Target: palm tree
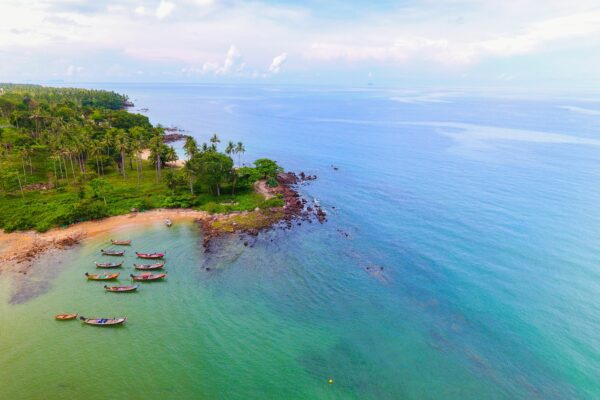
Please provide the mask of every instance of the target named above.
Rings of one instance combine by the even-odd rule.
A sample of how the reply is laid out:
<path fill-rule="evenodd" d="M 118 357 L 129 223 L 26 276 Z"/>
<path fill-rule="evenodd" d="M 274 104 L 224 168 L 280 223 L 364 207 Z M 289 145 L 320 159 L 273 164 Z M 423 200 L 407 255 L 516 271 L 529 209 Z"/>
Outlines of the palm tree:
<path fill-rule="evenodd" d="M 217 144 L 221 142 L 221 141 L 216 133 L 210 138 L 211 145 L 212 143 L 212 147 L 215 151 L 217 148 Z"/>
<path fill-rule="evenodd" d="M 115 135 L 115 148 L 120 152 L 121 158 L 121 169 L 123 177 L 126 178 L 125 157 L 125 152 L 129 149 L 128 139 L 123 130 L 119 128 L 119 132 Z"/>
<path fill-rule="evenodd" d="M 198 152 L 198 148 L 196 140 L 192 137 L 188 136 L 183 147 L 186 155 L 188 159 L 190 159 Z"/>
<path fill-rule="evenodd" d="M 102 175 L 101 174 L 99 156 L 102 152 L 102 145 L 100 141 L 96 140 L 91 140 L 90 143 L 88 150 L 89 150 L 90 155 L 94 157 L 96 162 L 98 176 Z"/>
<path fill-rule="evenodd" d="M 225 150 L 225 153 L 231 157 L 231 156 L 235 151 L 235 144 L 231 141 L 229 141 L 227 146 Z"/>
<path fill-rule="evenodd" d="M 246 150 L 243 143 L 241 142 L 242 141 L 238 142 L 235 148 L 235 152 L 238 156 L 238 166 L 242 167 L 241 166 L 241 154 L 245 153 Z"/>
<path fill-rule="evenodd" d="M 151 153 L 155 160 L 156 176 L 158 182 L 161 177 L 161 152 L 163 144 L 161 135 L 156 135 L 152 137 L 149 143 L 149 148 L 150 146 Z"/>
<path fill-rule="evenodd" d="M 189 160 L 185 162 L 183 170 L 185 177 L 188 178 L 190 188 L 190 192 L 193 196 L 194 193 L 193 188 L 194 173 L 192 165 L 190 160 Z"/>

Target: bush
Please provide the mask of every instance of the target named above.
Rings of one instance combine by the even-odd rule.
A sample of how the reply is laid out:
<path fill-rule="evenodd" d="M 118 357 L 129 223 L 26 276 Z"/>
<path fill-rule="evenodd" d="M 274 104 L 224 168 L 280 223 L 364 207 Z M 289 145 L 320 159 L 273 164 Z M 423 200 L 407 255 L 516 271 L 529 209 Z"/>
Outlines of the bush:
<path fill-rule="evenodd" d="M 162 204 L 162 207 L 167 208 L 191 208 L 194 204 L 193 198 L 189 195 L 180 195 L 178 196 L 166 196 Z"/>
<path fill-rule="evenodd" d="M 258 206 L 259 208 L 264 209 L 275 207 L 282 207 L 284 204 L 284 200 L 280 197 L 276 197 L 269 199 L 265 200 Z"/>

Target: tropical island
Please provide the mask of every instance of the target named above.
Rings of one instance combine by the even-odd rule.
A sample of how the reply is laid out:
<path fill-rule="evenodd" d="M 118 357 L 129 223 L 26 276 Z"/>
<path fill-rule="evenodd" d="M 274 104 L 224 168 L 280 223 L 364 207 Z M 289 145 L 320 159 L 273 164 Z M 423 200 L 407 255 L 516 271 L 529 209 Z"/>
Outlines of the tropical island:
<path fill-rule="evenodd" d="M 168 145 L 164 127 L 152 125 L 147 116 L 126 111 L 132 104 L 126 96 L 108 91 L 15 84 L 0 84 L 0 230 L 5 232 L 24 231 L 46 232 L 51 229 L 104 218 L 157 209 L 186 209 L 189 215 L 200 220 L 210 236 L 222 232 L 246 231 L 255 232 L 299 212 L 304 207 L 298 196 L 289 186 L 297 181 L 295 175 L 283 174 L 283 169 L 274 161 L 266 158 L 258 159 L 250 166 L 241 163 L 241 157 L 245 151 L 244 143 L 228 142 L 224 147 L 218 135 L 214 133 L 209 141 L 200 145 L 190 136 L 185 136 L 185 160 L 180 160 L 174 148 Z M 78 238 L 61 238 L 61 243 L 76 242 Z"/>

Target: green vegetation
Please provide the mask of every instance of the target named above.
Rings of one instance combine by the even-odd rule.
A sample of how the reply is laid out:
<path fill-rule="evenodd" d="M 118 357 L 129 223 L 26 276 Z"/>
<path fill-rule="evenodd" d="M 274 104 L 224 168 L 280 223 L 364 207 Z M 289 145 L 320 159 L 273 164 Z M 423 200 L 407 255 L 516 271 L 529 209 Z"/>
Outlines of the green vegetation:
<path fill-rule="evenodd" d="M 123 107 L 128 98 L 113 92 L 78 89 L 50 88 L 34 85 L 0 84 L 0 228 L 7 231 L 33 229 L 44 231 L 52 227 L 126 213 L 132 209 L 145 210 L 156 208 L 194 208 L 220 213 L 277 207 L 283 204 L 282 198 L 265 199 L 253 191 L 252 186 L 256 180 L 263 178 L 275 183 L 275 174 L 282 169 L 273 161 L 265 159 L 257 160 L 255 167 L 235 167 L 233 157 L 237 156 L 239 165 L 245 149 L 242 143 L 228 143 L 224 152 L 218 150 L 220 139 L 215 133 L 208 143 L 198 146 L 194 139 L 188 137 L 184 149 L 188 159 L 180 169 L 168 165 L 179 158 L 173 148 L 164 144 L 164 128 L 153 126 L 145 116 L 127 112 Z"/>

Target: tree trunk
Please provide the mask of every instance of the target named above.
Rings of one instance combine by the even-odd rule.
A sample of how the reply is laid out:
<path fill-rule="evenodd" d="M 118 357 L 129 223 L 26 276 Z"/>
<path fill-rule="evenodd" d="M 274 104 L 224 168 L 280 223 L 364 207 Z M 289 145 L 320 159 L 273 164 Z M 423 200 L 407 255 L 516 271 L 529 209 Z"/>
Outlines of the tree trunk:
<path fill-rule="evenodd" d="M 62 167 L 61 158 L 59 155 L 58 160 L 59 168 L 61 176 L 61 179 L 64 179 L 64 175 Z"/>
<path fill-rule="evenodd" d="M 58 187 L 58 180 L 56 166 L 56 160 L 53 156 L 53 166 L 55 182 L 55 187 Z"/>
<path fill-rule="evenodd" d="M 121 151 L 121 165 L 123 177 L 126 178 L 126 171 L 125 160 L 125 156 L 123 151 Z"/>
<path fill-rule="evenodd" d="M 139 158 L 138 160 L 136 160 L 137 181 L 138 181 L 137 184 L 138 190 L 140 186 L 140 170 L 139 168 L 140 162 Z"/>
<path fill-rule="evenodd" d="M 24 174 L 24 178 L 26 184 L 27 180 L 27 179 L 25 167 L 25 160 L 22 156 L 22 166 Z"/>
<path fill-rule="evenodd" d="M 20 190 L 22 197 L 23 198 L 24 198 L 24 194 L 23 189 L 20 178 L 18 172 L 17 174 L 17 178 Z"/>
<path fill-rule="evenodd" d="M 69 159 L 70 163 L 73 176 L 73 179 L 76 180 L 76 176 L 73 163 L 72 157 L 73 156 L 69 155 Z"/>

